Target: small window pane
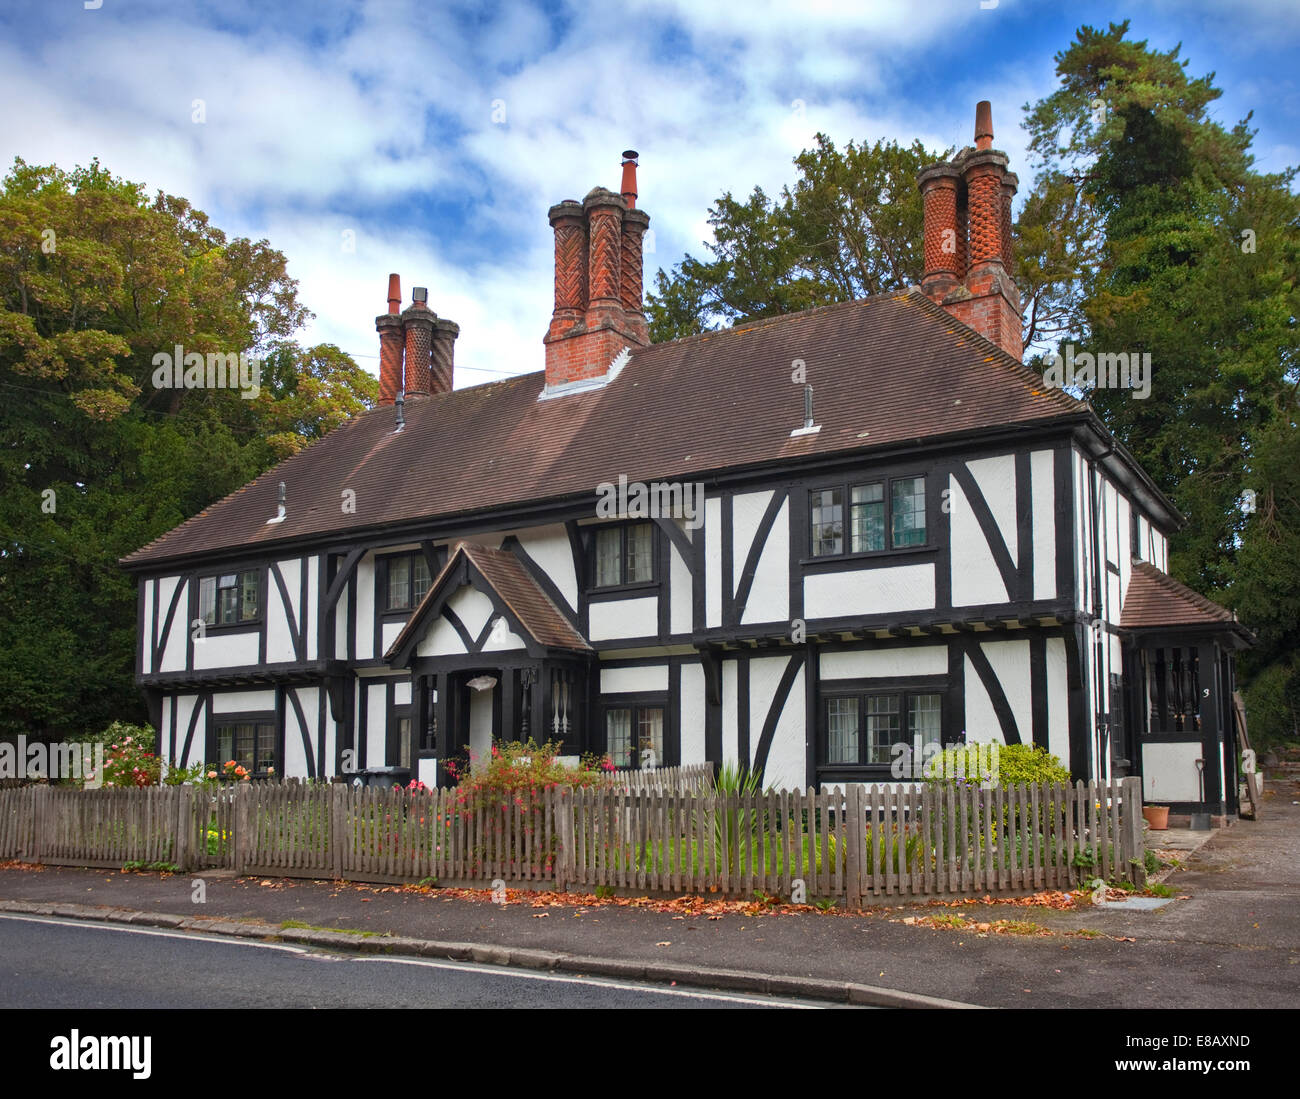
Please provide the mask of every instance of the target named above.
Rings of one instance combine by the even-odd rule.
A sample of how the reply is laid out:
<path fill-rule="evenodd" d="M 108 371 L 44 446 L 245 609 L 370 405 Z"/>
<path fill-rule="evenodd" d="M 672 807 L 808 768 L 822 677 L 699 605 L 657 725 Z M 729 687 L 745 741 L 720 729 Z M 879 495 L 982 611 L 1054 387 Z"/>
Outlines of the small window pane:
<path fill-rule="evenodd" d="M 231 726 L 223 726 L 218 728 L 217 739 L 218 765 L 222 765 L 233 757 L 233 730 Z"/>
<path fill-rule="evenodd" d="M 200 600 L 200 617 L 205 624 L 216 624 L 216 577 L 205 577 L 200 580 L 199 590 Z"/>
<path fill-rule="evenodd" d="M 631 526 L 627 532 L 627 583 L 650 581 L 653 577 L 652 556 L 653 550 L 652 525 L 648 523 Z"/>
<path fill-rule="evenodd" d="M 909 725 L 914 741 L 919 741 L 920 745 L 941 743 L 941 695 L 936 693 L 912 695 L 909 700 Z"/>
<path fill-rule="evenodd" d="M 410 558 L 406 557 L 391 558 L 388 563 L 388 609 L 402 609 L 410 606 Z"/>
<path fill-rule="evenodd" d="M 259 573 L 255 571 L 241 572 L 241 620 L 248 621 L 257 619 L 259 614 Z"/>
<path fill-rule="evenodd" d="M 413 564 L 412 571 L 412 604 L 418 604 L 427 593 L 431 585 L 431 577 L 427 561 L 422 553 L 413 555 L 412 560 Z"/>
<path fill-rule="evenodd" d="M 607 751 L 615 767 L 628 767 L 632 765 L 632 711 L 628 709 L 615 709 L 607 711 Z"/>
<path fill-rule="evenodd" d="M 811 493 L 811 520 L 812 552 L 815 557 L 843 553 L 843 524 L 842 489 L 829 489 Z"/>
<path fill-rule="evenodd" d="M 639 710 L 637 724 L 638 732 L 636 765 L 643 767 L 655 767 L 662 766 L 664 757 L 663 734 L 664 710 L 658 707 L 647 707 Z"/>
<path fill-rule="evenodd" d="M 858 704 L 856 698 L 833 698 L 828 700 L 828 762 L 832 764 L 855 764 L 859 762 Z"/>
<path fill-rule="evenodd" d="M 622 583 L 621 557 L 622 553 L 622 530 L 616 527 L 600 529 L 596 534 L 597 567 L 596 586 L 608 586 Z"/>
<path fill-rule="evenodd" d="M 901 734 L 898 696 L 868 696 L 866 703 L 868 744 L 866 763 L 889 764 L 892 758 L 892 745 L 900 741 Z"/>
<path fill-rule="evenodd" d="M 853 552 L 873 552 L 885 549 L 885 509 L 883 483 L 874 483 L 851 488 L 851 548 Z"/>
<path fill-rule="evenodd" d="M 222 585 L 219 589 L 220 600 L 218 610 L 218 620 L 220 624 L 233 624 L 238 622 L 239 606 L 239 590 L 234 585 L 227 587 Z"/>
<path fill-rule="evenodd" d="M 897 479 L 891 486 L 892 538 L 894 547 L 924 545 L 926 540 L 925 499 L 924 477 Z"/>
<path fill-rule="evenodd" d="M 257 753 L 252 770 L 258 774 L 265 774 L 274 764 L 275 736 L 275 726 L 271 724 L 262 724 L 257 727 Z"/>

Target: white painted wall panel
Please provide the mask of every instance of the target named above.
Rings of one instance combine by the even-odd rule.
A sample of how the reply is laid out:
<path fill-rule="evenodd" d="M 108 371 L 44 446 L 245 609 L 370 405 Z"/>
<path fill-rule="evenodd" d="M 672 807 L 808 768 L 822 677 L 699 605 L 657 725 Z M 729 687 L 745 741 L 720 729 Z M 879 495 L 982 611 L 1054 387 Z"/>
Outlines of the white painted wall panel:
<path fill-rule="evenodd" d="M 1056 554 L 1055 483 L 1054 476 L 1055 460 L 1053 451 L 1035 451 L 1030 458 L 1033 536 L 1032 554 L 1034 599 L 1052 599 L 1056 597 Z"/>
<path fill-rule="evenodd" d="M 1144 800 L 1151 802 L 1199 802 L 1201 798 L 1200 776 L 1194 761 L 1202 757 L 1202 745 L 1196 742 L 1177 742 L 1173 743 L 1147 743 L 1142 745 L 1143 759 Z"/>
<path fill-rule="evenodd" d="M 170 630 L 167 634 L 161 658 L 159 670 L 163 672 L 184 670 L 186 666 L 187 637 L 191 626 L 189 619 L 189 599 L 188 582 L 179 576 L 163 578 L 159 586 L 158 614 L 159 622 L 159 641 L 163 643 L 163 631 L 173 594 L 179 585 L 181 590 Z"/>
<path fill-rule="evenodd" d="M 445 618 L 440 616 L 430 624 L 423 637 L 417 644 L 416 651 L 418 656 L 436 656 L 464 654 L 467 650 L 457 631 Z"/>
<path fill-rule="evenodd" d="M 741 618 L 742 624 L 789 621 L 789 501 L 787 497 L 779 509 L 759 560 L 744 613 Z M 737 575 L 743 566 L 744 557 L 737 557 Z"/>
<path fill-rule="evenodd" d="M 693 586 L 688 564 L 682 557 L 678 550 L 670 543 L 669 548 L 670 631 L 674 634 L 685 634 L 693 631 Z M 691 537 L 695 532 L 686 530 L 687 538 Z"/>
<path fill-rule="evenodd" d="M 214 634 L 210 633 L 201 639 L 196 639 L 194 645 L 194 668 L 207 669 L 245 666 L 258 664 L 259 650 L 259 633 L 255 630 L 247 632 Z"/>
<path fill-rule="evenodd" d="M 805 614 L 808 619 L 838 618 L 854 615 L 876 616 L 893 612 L 933 608 L 935 600 L 934 564 L 922 564 L 809 575 L 804 580 Z"/>
<path fill-rule="evenodd" d="M 954 606 L 973 606 L 1007 602 L 1008 594 L 994 557 L 967 497 L 955 478 L 949 477 L 950 497 L 951 579 L 952 601 Z"/>
<path fill-rule="evenodd" d="M 262 690 L 260 691 L 244 691 L 214 692 L 213 697 L 213 714 L 244 712 L 272 712 L 275 708 L 275 690 Z"/>
<path fill-rule="evenodd" d="M 805 709 L 805 690 L 806 668 L 800 667 L 775 728 L 763 779 L 765 787 L 770 785 L 780 789 L 804 788 L 806 776 Z M 755 717 L 755 709 L 751 708 L 751 744 L 756 750 L 767 708 L 763 708 L 761 717 Z M 782 660 L 777 675 L 784 670 L 786 661 Z M 751 670 L 751 686 L 757 676 Z M 765 664 L 769 661 L 755 661 L 754 664 Z"/>
<path fill-rule="evenodd" d="M 387 718 L 386 705 L 386 685 L 382 682 L 375 682 L 366 692 L 367 719 L 366 740 L 366 767 L 372 767 L 386 765 L 386 722 Z"/>
<path fill-rule="evenodd" d="M 554 524 L 516 532 L 516 536 L 524 549 L 556 586 L 572 608 L 577 607 L 578 595 L 578 581 L 574 568 L 573 558 L 567 533 L 563 525 Z"/>
<path fill-rule="evenodd" d="M 1068 766 L 1069 760 L 1068 665 L 1064 638 L 1048 638 L 1045 645 L 1046 686 L 1047 692 L 1048 750 Z"/>
<path fill-rule="evenodd" d="M 291 605 L 286 608 L 277 583 L 268 570 L 267 583 L 267 604 L 265 619 L 267 634 L 267 651 L 266 658 L 268 663 L 291 662 L 296 659 L 290 627 L 291 616 L 298 615 L 300 595 L 300 563 L 297 559 L 277 561 Z"/>
<path fill-rule="evenodd" d="M 759 524 L 773 494 L 771 491 L 736 494 L 732 499 L 733 575 L 733 596 L 740 581 L 743 564 L 747 557 Z"/>
<path fill-rule="evenodd" d="M 965 732 L 967 743 L 1004 742 L 999 722 L 987 693 L 969 657 L 964 657 L 965 706 Z"/>
<path fill-rule="evenodd" d="M 461 621 L 471 638 L 477 638 L 495 611 L 490 599 L 476 588 L 470 585 L 462 585 L 452 596 L 447 604 Z"/>
<path fill-rule="evenodd" d="M 141 634 L 137 641 L 138 649 L 137 670 L 144 675 L 155 671 L 153 664 L 153 635 L 152 631 L 154 592 L 154 581 L 150 579 L 140 582 L 139 590 L 142 601 Z"/>
<path fill-rule="evenodd" d="M 600 672 L 600 694 L 666 692 L 669 684 L 669 671 L 666 664 L 642 667 L 602 668 Z"/>
<path fill-rule="evenodd" d="M 682 766 L 706 762 L 705 749 L 705 680 L 701 664 L 684 663 L 681 668 L 680 679 L 680 757 Z"/>
<path fill-rule="evenodd" d="M 948 659 L 947 647 L 943 645 L 926 645 L 913 647 L 825 652 L 820 655 L 820 680 L 932 675 L 947 675 Z"/>
<path fill-rule="evenodd" d="M 507 621 L 503 616 L 497 615 L 494 619 L 492 628 L 483 646 L 484 651 L 515 651 L 527 648 L 524 639 L 510 629 Z"/>
<path fill-rule="evenodd" d="M 658 636 L 658 596 L 589 603 L 589 639 L 595 641 Z"/>
<path fill-rule="evenodd" d="M 981 643 L 981 648 L 1000 684 L 1010 706 L 1023 742 L 1032 744 L 1032 698 L 1029 653 L 1031 643 L 1027 640 Z"/>
<path fill-rule="evenodd" d="M 284 778 L 307 778 L 310 772 L 308 765 L 308 751 L 315 752 L 316 734 L 318 723 L 318 692 L 316 688 L 303 687 L 294 689 L 302 710 L 302 718 L 300 722 L 296 709 L 286 696 L 284 711 Z"/>
<path fill-rule="evenodd" d="M 720 626 L 722 621 L 722 562 L 721 539 L 721 498 L 706 498 L 705 507 L 706 524 L 703 533 L 706 537 L 705 548 L 705 591 L 706 625 L 710 627 Z"/>
<path fill-rule="evenodd" d="M 356 631 L 355 650 L 358 657 L 364 659 L 371 656 L 374 644 L 375 568 L 373 553 L 368 553 L 357 565 Z"/>
<path fill-rule="evenodd" d="M 432 787 L 436 786 L 438 761 L 434 759 L 422 758 L 418 760 L 416 779 L 427 786 Z"/>
<path fill-rule="evenodd" d="M 722 711 L 722 761 L 739 762 L 738 733 L 738 674 L 737 663 L 733 660 L 723 660 L 722 665 L 722 689 L 721 693 Z"/>
<path fill-rule="evenodd" d="M 308 579 L 307 600 L 304 617 L 305 625 L 305 639 L 307 659 L 314 660 L 318 658 L 318 627 L 317 614 L 320 596 L 321 558 L 317 556 L 307 558 Z"/>
<path fill-rule="evenodd" d="M 199 700 L 197 695 L 179 695 L 177 705 L 176 742 L 177 758 L 175 764 L 179 767 L 187 767 L 199 762 L 216 762 L 203 760 L 206 750 L 206 732 L 205 717 L 201 712 L 196 725 L 188 754 L 185 750 L 185 739 L 190 727 L 190 723 Z M 169 706 L 164 707 L 169 710 Z"/>
<path fill-rule="evenodd" d="M 991 511 L 1013 561 L 1018 559 L 1018 531 L 1017 527 L 1015 459 L 1013 455 L 1005 455 L 969 461 L 966 465 L 981 491 Z"/>
<path fill-rule="evenodd" d="M 396 621 L 381 622 L 381 655 L 385 654 L 399 635 L 404 626 L 404 622 Z"/>

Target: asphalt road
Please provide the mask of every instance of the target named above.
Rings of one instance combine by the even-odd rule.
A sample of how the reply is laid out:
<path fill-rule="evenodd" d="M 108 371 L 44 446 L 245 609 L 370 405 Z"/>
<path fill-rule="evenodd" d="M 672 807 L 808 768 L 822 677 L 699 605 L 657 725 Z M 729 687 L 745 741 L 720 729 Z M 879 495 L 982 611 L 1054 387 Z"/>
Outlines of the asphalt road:
<path fill-rule="evenodd" d="M 46 918 L 0 915 L 0 1008 L 127 1009 L 222 1008 L 741 1008 L 818 1005 L 773 997 L 690 990 L 600 978 L 540 973 L 450 961 L 362 956 L 200 934 Z"/>

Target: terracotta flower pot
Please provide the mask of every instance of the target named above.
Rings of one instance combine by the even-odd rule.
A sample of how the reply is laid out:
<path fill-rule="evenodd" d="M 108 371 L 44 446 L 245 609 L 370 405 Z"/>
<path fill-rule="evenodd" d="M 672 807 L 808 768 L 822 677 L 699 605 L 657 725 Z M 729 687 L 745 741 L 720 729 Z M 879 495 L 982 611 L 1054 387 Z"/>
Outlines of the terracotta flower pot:
<path fill-rule="evenodd" d="M 1145 819 L 1151 830 L 1168 830 L 1169 806 L 1149 805 L 1143 807 L 1142 812 Z"/>

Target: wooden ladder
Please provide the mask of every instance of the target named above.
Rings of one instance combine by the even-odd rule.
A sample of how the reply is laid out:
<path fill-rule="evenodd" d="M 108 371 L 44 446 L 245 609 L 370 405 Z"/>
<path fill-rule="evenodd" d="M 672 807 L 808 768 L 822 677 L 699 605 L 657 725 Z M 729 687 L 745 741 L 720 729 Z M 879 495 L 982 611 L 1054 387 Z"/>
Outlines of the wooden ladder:
<path fill-rule="evenodd" d="M 1252 759 L 1254 758 L 1247 731 L 1244 701 L 1239 691 L 1233 691 L 1234 726 L 1239 750 L 1239 754 L 1249 752 Z M 1257 771 L 1243 773 L 1244 786 L 1250 805 L 1250 812 L 1246 812 L 1244 806 L 1239 804 L 1239 811 L 1241 815 L 1253 820 L 1258 818 L 1258 799 L 1263 787 Z"/>

